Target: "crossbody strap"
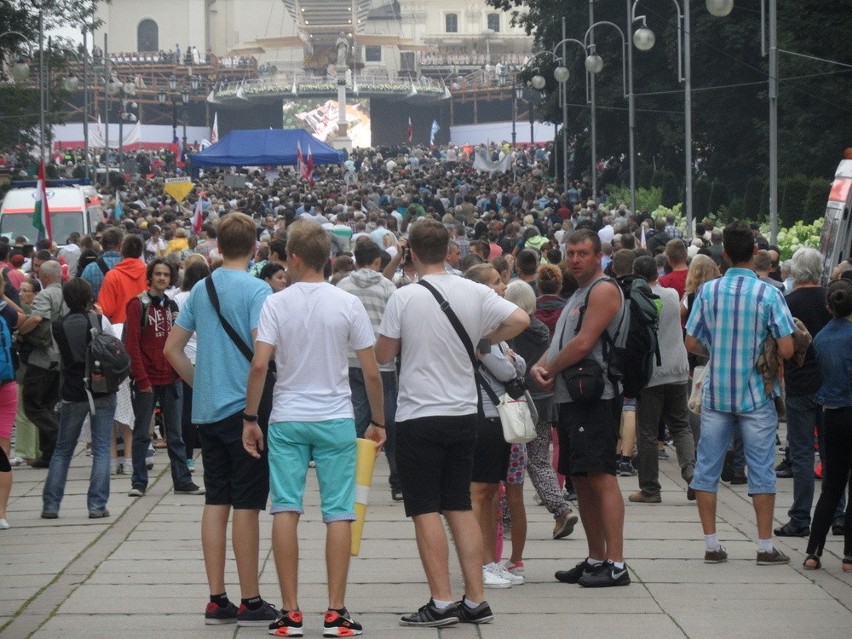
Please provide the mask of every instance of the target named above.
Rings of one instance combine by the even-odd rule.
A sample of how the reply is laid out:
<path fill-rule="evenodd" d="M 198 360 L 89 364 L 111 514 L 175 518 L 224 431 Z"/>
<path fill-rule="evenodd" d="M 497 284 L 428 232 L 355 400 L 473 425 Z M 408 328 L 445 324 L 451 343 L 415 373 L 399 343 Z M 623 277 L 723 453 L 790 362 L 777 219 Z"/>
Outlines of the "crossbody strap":
<path fill-rule="evenodd" d="M 465 348 L 473 366 L 474 374 L 477 384 L 477 390 L 479 407 L 481 408 L 481 396 L 480 387 L 484 388 L 490 399 L 496 407 L 499 403 L 499 399 L 492 389 L 482 377 L 479 371 L 480 363 L 476 358 L 474 348 L 471 339 L 458 318 L 448 303 L 433 285 L 421 278 L 417 283 L 423 286 L 432 293 L 439 304 L 441 309 L 446 315 Z"/>
<path fill-rule="evenodd" d="M 247 360 L 251 362 L 253 358 L 253 351 L 239 335 L 230 323 L 224 317 L 221 313 L 218 296 L 211 276 L 205 277 L 206 287 L 211 302 L 226 333 Z"/>

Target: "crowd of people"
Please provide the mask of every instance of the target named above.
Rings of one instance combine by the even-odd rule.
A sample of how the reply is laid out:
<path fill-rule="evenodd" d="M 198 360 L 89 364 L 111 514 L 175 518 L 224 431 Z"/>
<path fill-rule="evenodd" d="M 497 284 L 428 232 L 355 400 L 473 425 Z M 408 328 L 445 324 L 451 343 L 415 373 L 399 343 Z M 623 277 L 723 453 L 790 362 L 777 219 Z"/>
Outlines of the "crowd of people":
<path fill-rule="evenodd" d="M 298 599 L 298 529 L 308 468 L 315 465 L 327 538 L 328 609 L 322 618 L 326 637 L 362 634 L 345 603 L 355 492 L 356 438 L 368 438 L 389 460 L 389 492 L 411 519 L 429 593 L 427 604 L 399 620 L 405 626 L 437 627 L 494 620 L 484 590 L 523 585 L 527 521 L 522 486 L 528 473 L 539 501 L 554 517 L 553 539 L 569 536 L 579 522 L 587 533 L 587 554 L 577 565 L 555 572 L 556 581 L 587 587 L 627 586 L 631 580 L 623 540 L 625 504 L 616 478 L 639 476 L 629 503 L 660 504 L 659 463 L 671 438 L 688 498 L 697 502 L 707 564 L 729 558 L 716 529 L 716 494 L 720 479 L 747 485 L 756 512 L 756 564 L 781 565 L 791 561 L 773 542 L 776 434 L 785 407 L 795 497 L 788 523 L 774 531 L 775 536 L 810 536 L 805 569 L 819 569 L 827 533 L 845 534 L 843 571 L 852 571 L 852 534 L 842 502 L 852 466 L 848 428 L 852 350 L 852 264 L 840 264 L 830 285 L 821 285 L 822 255 L 802 248 L 786 263 L 752 225 L 734 221 L 722 229 L 706 219 L 689 239 L 671 217 L 658 219 L 592 193 L 586 184 L 547 182 L 546 151 L 493 145 L 488 154 L 497 159 L 513 154 L 510 172 L 487 174 L 472 169 L 473 148 L 355 150 L 344 165 L 315 168 L 309 179 L 291 170 L 248 173 L 245 186 L 226 186 L 226 173 L 206 172 L 196 180 L 197 200 L 179 204 L 163 193 L 164 171 L 128 180 L 119 191 L 121 216 L 108 205 L 96 233 L 27 244 L 25 237 L 0 242 L 0 264 L 5 282 L 0 324 L 16 334 L 20 386 L 11 378 L 0 384 L 0 446 L 8 457 L 14 427 L 17 462 L 47 469 L 41 517 L 58 518 L 68 469 L 87 417 L 93 468 L 87 502 L 89 518 L 108 517 L 109 488 L 129 474 L 128 495 L 145 498 L 154 425 L 167 454 L 175 493 L 205 496 L 201 538 L 210 595 L 204 623 L 267 627 L 276 636 L 301 636 L 304 622 Z M 631 397 L 613 359 L 614 346 L 630 327 L 637 285 L 655 300 L 657 354 L 651 375 Z M 130 359 L 130 379 L 114 391 L 92 392 L 84 345 L 94 330 L 120 334 Z M 525 444 L 507 444 L 498 409 L 501 397 L 522 380 L 535 416 L 535 438 Z M 261 596 L 258 578 L 259 514 L 268 507 L 273 517 L 272 538 L 283 606 L 277 608 Z M 230 602 L 225 581 L 226 538 L 230 518 L 241 601 Z M 463 594 L 453 593 L 445 522 L 450 528 L 466 586 Z M 815 427 L 824 471 L 823 489 L 811 524 Z M 0 472 L 0 525 L 6 529 L 11 473 Z M 504 562 L 498 524 L 511 529 L 511 556 Z M 198 449 L 204 472 L 203 488 L 192 480 Z M 700 378 L 704 392 L 690 409 L 691 384 Z"/>

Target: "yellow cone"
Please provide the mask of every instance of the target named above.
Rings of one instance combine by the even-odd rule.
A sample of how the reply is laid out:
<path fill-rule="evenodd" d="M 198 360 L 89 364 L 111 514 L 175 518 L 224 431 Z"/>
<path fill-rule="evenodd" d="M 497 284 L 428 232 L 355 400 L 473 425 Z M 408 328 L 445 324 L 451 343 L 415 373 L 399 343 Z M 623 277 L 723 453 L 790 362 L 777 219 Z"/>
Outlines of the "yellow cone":
<path fill-rule="evenodd" d="M 362 535 L 365 521 L 371 483 L 377 455 L 376 450 L 376 443 L 371 440 L 360 438 L 357 441 L 356 484 L 355 506 L 356 520 L 352 523 L 351 532 L 351 556 L 358 556 L 360 548 Z"/>

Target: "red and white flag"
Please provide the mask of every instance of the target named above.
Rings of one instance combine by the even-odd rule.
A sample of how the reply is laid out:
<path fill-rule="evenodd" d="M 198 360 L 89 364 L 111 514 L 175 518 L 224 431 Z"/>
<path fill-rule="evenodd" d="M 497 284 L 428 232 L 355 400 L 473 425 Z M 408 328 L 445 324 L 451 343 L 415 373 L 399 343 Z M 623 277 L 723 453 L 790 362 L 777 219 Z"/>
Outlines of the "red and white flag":
<path fill-rule="evenodd" d="M 197 237 L 200 237 L 202 231 L 203 219 L 202 197 L 199 195 L 191 220 L 193 232 Z"/>
<path fill-rule="evenodd" d="M 49 240 L 52 240 L 52 229 L 46 190 L 46 178 L 44 160 L 40 159 L 38 167 L 38 179 L 35 197 L 35 204 L 32 222 L 34 227 L 39 231 L 39 237 L 45 237 Z"/>
<path fill-rule="evenodd" d="M 314 162 L 312 152 L 309 144 L 308 146 L 307 160 L 305 164 L 305 172 L 303 175 L 309 182 L 309 184 L 313 185 L 313 176 Z"/>
<path fill-rule="evenodd" d="M 409 116 L 408 120 L 407 129 L 407 141 L 409 144 L 412 142 L 413 136 L 413 126 L 411 118 Z"/>
<path fill-rule="evenodd" d="M 214 115 L 214 119 L 213 124 L 211 129 L 210 140 L 211 144 L 217 143 L 219 139 L 218 126 L 218 114 L 217 111 Z"/>
<path fill-rule="evenodd" d="M 641 226 L 641 230 L 640 247 L 643 248 L 647 248 L 647 244 L 645 228 L 644 222 Z"/>
<path fill-rule="evenodd" d="M 300 141 L 297 141 L 297 161 L 296 165 L 297 171 L 300 176 L 304 176 L 305 172 L 305 168 L 304 159 L 301 146 Z"/>

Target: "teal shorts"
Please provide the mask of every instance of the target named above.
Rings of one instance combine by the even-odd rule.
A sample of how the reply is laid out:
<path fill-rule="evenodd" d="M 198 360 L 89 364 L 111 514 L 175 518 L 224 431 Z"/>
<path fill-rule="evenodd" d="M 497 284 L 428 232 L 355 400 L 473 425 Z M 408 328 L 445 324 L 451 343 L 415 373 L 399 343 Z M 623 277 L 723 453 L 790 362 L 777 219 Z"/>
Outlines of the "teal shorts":
<path fill-rule="evenodd" d="M 324 522 L 354 520 L 356 445 L 355 419 L 346 418 L 314 422 L 270 422 L 267 436 L 270 484 L 271 513 L 290 512 L 304 513 L 303 500 L 309 461 L 315 460 L 321 500 L 321 510 Z"/>

